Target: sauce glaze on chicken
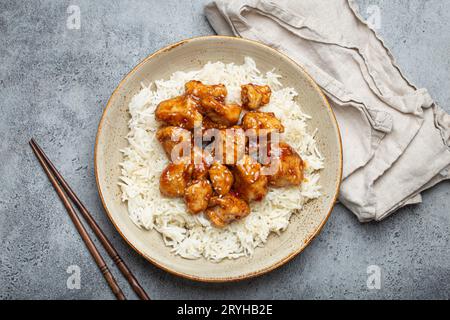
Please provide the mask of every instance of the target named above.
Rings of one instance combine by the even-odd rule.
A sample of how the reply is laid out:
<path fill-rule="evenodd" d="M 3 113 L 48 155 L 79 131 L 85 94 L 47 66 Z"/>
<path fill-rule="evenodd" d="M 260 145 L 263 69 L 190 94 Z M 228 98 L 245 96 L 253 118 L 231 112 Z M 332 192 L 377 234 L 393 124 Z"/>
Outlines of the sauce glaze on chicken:
<path fill-rule="evenodd" d="M 270 134 L 284 132 L 284 125 L 273 113 L 257 110 L 270 102 L 271 90 L 269 86 L 246 84 L 241 86 L 241 104 L 226 104 L 227 90 L 223 84 L 207 85 L 193 79 L 185 84 L 185 94 L 159 103 L 155 112 L 156 119 L 163 124 L 156 133 L 156 137 L 171 161 L 163 171 L 160 178 L 160 190 L 163 195 L 169 197 L 183 197 L 188 211 L 192 214 L 203 212 L 215 226 L 221 228 L 250 214 L 250 202 L 261 201 L 269 191 L 269 187 L 280 187 L 299 186 L 303 179 L 304 162 L 296 151 L 285 142 L 280 142 L 276 148 L 266 151 L 270 156 L 274 170 L 270 176 L 262 173 L 268 164 L 259 162 L 259 158 L 252 156 L 252 150 L 260 149 L 263 143 L 268 144 L 270 140 Z M 216 129 L 214 139 L 210 144 L 215 143 L 212 153 L 205 144 L 195 146 L 193 132 L 197 128 L 206 132 L 210 129 Z M 252 145 L 246 135 L 244 130 L 252 130 L 258 134 L 263 128 L 268 134 L 268 141 L 260 140 Z M 247 111 L 241 120 L 243 109 Z M 184 152 L 186 147 L 190 147 L 188 152 Z"/>

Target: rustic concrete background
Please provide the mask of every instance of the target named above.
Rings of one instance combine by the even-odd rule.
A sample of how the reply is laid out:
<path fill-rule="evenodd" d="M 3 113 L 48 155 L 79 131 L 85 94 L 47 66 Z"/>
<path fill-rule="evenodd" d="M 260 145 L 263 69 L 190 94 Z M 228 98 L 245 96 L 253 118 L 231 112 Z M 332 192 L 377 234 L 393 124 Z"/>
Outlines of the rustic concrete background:
<path fill-rule="evenodd" d="M 109 95 L 125 74 L 139 61 L 156 49 L 184 38 L 213 33 L 201 11 L 208 0 L 132 1 L 24 1 L 0 0 L 0 181 L 0 298 L 82 299 L 112 299 L 112 295 L 27 144 L 30 137 L 35 136 L 88 207 L 151 296 L 156 299 L 227 298 L 293 299 L 302 298 L 450 298 L 450 216 L 449 181 L 425 193 L 423 204 L 405 208 L 381 223 L 360 224 L 350 212 L 338 205 L 322 232 L 303 253 L 285 266 L 269 274 L 252 280 L 230 284 L 201 284 L 177 278 L 154 267 L 127 246 L 105 216 L 96 189 L 93 167 L 93 149 L 97 125 Z M 362 16 L 368 17 L 372 5 L 379 6 L 381 14 L 381 34 L 408 76 L 419 86 L 426 87 L 443 107 L 450 112 L 450 4 L 447 0 L 379 1 L 360 0 Z M 382 283 L 381 290 L 369 290 L 366 285 L 368 265 L 377 265 L 381 267 Z M 81 8 L 81 30 L 66 29 L 67 7 L 73 3 Z M 68 290 L 66 270 L 71 264 L 81 267 L 81 290 Z M 129 298 L 134 296 L 116 269 L 112 268 Z"/>

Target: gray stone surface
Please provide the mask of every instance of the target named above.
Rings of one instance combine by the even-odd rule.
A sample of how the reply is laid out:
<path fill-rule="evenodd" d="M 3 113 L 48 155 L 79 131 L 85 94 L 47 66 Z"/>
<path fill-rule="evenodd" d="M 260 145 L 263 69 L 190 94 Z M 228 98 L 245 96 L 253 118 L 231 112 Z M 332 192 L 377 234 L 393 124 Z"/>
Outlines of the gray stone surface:
<path fill-rule="evenodd" d="M 450 298 L 450 216 L 449 183 L 445 182 L 424 194 L 422 204 L 405 208 L 381 223 L 360 224 L 351 213 L 338 204 L 322 232 L 303 253 L 283 267 L 267 275 L 244 282 L 228 284 L 203 284 L 180 279 L 162 271 L 147 262 L 125 244 L 104 214 L 96 189 L 93 165 L 93 149 L 97 125 L 109 95 L 125 74 L 139 61 L 158 48 L 185 38 L 213 33 L 201 11 L 207 0 L 134 1 L 24 1 L 0 0 L 0 298 L 82 299 L 112 299 L 112 295 L 27 144 L 32 135 L 38 140 L 85 203 L 152 297 L 158 299 L 190 298 L 237 299 L 241 298 L 284 299 L 349 298 Z M 450 112 L 450 3 L 442 0 L 382 1 L 359 1 L 363 16 L 369 16 L 367 8 L 377 4 L 381 11 L 381 34 L 408 76 L 419 86 L 427 87 L 438 102 Z M 66 29 L 67 7 L 71 4 L 79 5 L 81 12 L 81 30 Z M 366 285 L 368 265 L 381 266 L 382 281 L 380 290 L 369 290 Z M 67 290 L 68 265 L 78 265 L 81 269 L 81 290 Z M 129 298 L 134 296 L 120 275 L 112 268 Z"/>

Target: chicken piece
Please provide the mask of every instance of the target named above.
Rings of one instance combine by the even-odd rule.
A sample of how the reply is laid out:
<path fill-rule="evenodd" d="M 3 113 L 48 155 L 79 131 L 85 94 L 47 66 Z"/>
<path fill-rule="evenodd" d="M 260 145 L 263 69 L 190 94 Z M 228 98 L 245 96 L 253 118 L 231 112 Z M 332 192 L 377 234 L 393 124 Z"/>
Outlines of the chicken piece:
<path fill-rule="evenodd" d="M 275 136 L 277 134 L 284 132 L 284 126 L 282 125 L 280 120 L 275 117 L 274 113 L 270 112 L 261 112 L 253 111 L 245 114 L 242 120 L 242 126 L 246 131 L 248 139 L 248 153 L 262 164 L 267 164 L 268 153 L 271 143 L 278 144 L 279 139 L 279 135 Z"/>
<path fill-rule="evenodd" d="M 207 209 L 209 202 L 213 192 L 210 182 L 206 179 L 202 179 L 200 180 L 195 180 L 189 184 L 185 191 L 184 198 L 186 204 L 188 209 L 192 214 L 196 214 L 203 211 Z"/>
<path fill-rule="evenodd" d="M 160 142 L 168 157 L 171 161 L 175 161 L 178 158 L 183 156 L 183 147 L 188 147 L 191 145 L 192 137 L 190 131 L 181 128 L 179 127 L 169 126 L 160 129 L 157 131 L 156 136 L 159 142 Z M 178 150 L 176 154 L 172 155 L 172 151 L 176 146 Z"/>
<path fill-rule="evenodd" d="M 200 99 L 200 105 L 199 110 L 202 114 L 206 116 L 212 121 L 219 124 L 229 127 L 235 125 L 239 120 L 241 111 L 241 107 L 236 104 L 225 104 L 216 100 L 213 96 L 208 96 Z"/>
<path fill-rule="evenodd" d="M 234 179 L 234 189 L 238 195 L 248 202 L 255 200 L 258 201 L 262 200 L 268 192 L 268 178 L 261 173 L 262 166 L 252 158 L 246 154 L 237 164 L 233 169 Z"/>
<path fill-rule="evenodd" d="M 275 166 L 273 166 L 275 172 L 268 176 L 269 184 L 275 187 L 297 186 L 300 185 L 303 179 L 304 163 L 302 159 L 294 149 L 285 142 L 280 142 L 279 147 L 272 151 L 272 155 L 274 155 L 272 161 L 275 161 Z"/>
<path fill-rule="evenodd" d="M 196 180 L 203 179 L 207 178 L 208 170 L 210 166 L 213 161 L 212 156 L 208 151 L 196 146 L 192 147 L 191 155 L 189 161 L 190 170 L 192 174 L 192 179 Z"/>
<path fill-rule="evenodd" d="M 216 227 L 222 228 L 232 222 L 232 221 L 242 219 L 250 214 L 250 207 L 246 202 L 235 195 L 229 193 L 222 197 L 212 197 L 209 203 L 209 208 L 205 212 L 206 215 Z"/>
<path fill-rule="evenodd" d="M 172 99 L 166 100 L 159 103 L 156 109 L 155 114 L 157 120 L 164 122 L 169 125 L 173 126 L 177 126 L 189 130 L 193 129 L 196 124 L 201 125 L 203 118 L 201 114 L 197 109 L 197 104 L 195 100 L 190 97 L 183 96 L 179 96 Z"/>
<path fill-rule="evenodd" d="M 259 108 L 264 105 L 268 104 L 270 102 L 271 90 L 269 86 L 262 86 L 251 84 L 241 85 L 241 99 L 243 107 L 249 110 L 255 110 Z"/>
<path fill-rule="evenodd" d="M 205 130 L 212 129 L 226 129 L 230 126 L 223 124 L 214 122 L 209 118 L 204 116 L 202 124 L 202 128 Z"/>
<path fill-rule="evenodd" d="M 163 195 L 170 197 L 182 197 L 189 182 L 191 178 L 192 170 L 186 162 L 176 163 L 170 163 L 162 172 L 160 179 L 160 190 Z"/>
<path fill-rule="evenodd" d="M 227 91 L 226 87 L 222 84 L 216 85 L 206 85 L 199 81 L 191 80 L 185 84 L 185 95 L 191 95 L 200 100 L 201 99 L 208 96 L 211 96 L 218 101 L 224 102 L 227 95 Z"/>
<path fill-rule="evenodd" d="M 274 113 L 270 112 L 258 112 L 250 112 L 246 113 L 242 120 L 242 126 L 245 130 L 250 129 L 255 129 L 257 135 L 260 129 L 264 129 L 269 132 L 274 132 L 284 133 L 284 127 L 279 119 L 276 118 Z"/>
<path fill-rule="evenodd" d="M 214 159 L 219 162 L 225 164 L 229 165 L 233 165 L 237 163 L 245 154 L 246 141 L 245 131 L 239 126 L 235 126 L 228 129 L 224 129 L 220 130 L 215 138 L 214 145 Z"/>
<path fill-rule="evenodd" d="M 218 195 L 223 196 L 229 192 L 233 184 L 234 179 L 233 175 L 229 169 L 224 165 L 223 165 L 218 162 L 214 162 L 209 170 L 209 177 L 211 181 L 214 190 Z"/>

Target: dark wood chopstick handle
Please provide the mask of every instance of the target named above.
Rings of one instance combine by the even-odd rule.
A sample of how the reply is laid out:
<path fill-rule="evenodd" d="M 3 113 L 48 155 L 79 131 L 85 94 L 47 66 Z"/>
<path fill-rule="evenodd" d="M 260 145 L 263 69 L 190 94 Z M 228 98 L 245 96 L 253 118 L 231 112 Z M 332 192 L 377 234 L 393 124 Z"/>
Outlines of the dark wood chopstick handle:
<path fill-rule="evenodd" d="M 127 300 L 107 266 L 105 262 L 83 225 L 76 213 L 69 200 L 50 171 L 40 153 L 35 147 L 33 143 L 30 143 L 32 149 L 48 177 L 58 195 L 63 203 L 70 217 L 83 240 L 87 248 L 100 270 L 114 294 L 118 300 Z"/>
<path fill-rule="evenodd" d="M 34 139 L 31 139 L 31 144 L 35 147 L 51 170 L 56 177 L 59 183 L 66 192 L 69 197 L 75 204 L 93 231 L 94 232 L 113 261 L 118 267 L 121 272 L 129 283 L 133 290 L 141 300 L 150 300 L 150 298 L 140 284 L 126 264 L 121 258 L 118 253 L 92 216 L 84 205 L 59 172 Z"/>

